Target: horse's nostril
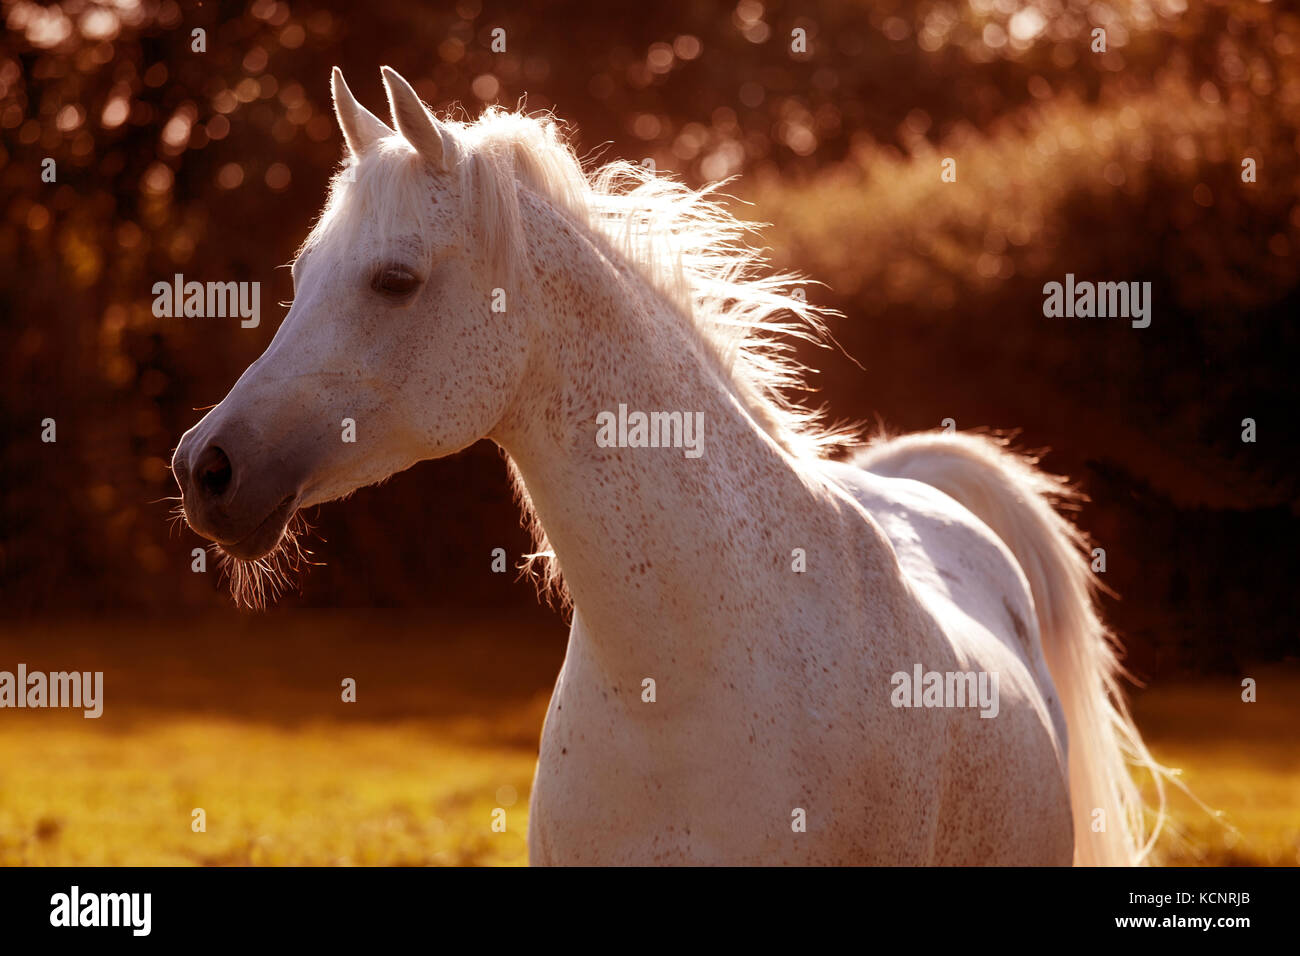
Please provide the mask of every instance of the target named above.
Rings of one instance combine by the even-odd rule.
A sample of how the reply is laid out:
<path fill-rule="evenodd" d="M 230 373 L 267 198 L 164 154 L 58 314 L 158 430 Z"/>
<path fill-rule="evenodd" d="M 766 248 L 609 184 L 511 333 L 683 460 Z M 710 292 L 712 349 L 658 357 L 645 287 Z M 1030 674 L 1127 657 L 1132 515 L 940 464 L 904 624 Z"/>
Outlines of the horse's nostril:
<path fill-rule="evenodd" d="M 220 497 L 229 487 L 232 475 L 232 465 L 222 449 L 214 445 L 210 445 L 201 454 L 195 467 L 194 474 L 195 481 L 204 492 L 213 497 Z"/>

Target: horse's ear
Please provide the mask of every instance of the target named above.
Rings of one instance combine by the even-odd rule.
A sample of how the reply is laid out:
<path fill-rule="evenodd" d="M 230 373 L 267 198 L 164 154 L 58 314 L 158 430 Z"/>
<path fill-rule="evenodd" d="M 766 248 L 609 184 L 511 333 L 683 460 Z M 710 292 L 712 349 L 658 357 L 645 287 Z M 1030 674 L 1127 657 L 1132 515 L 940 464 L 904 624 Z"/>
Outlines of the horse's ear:
<path fill-rule="evenodd" d="M 436 168 L 445 168 L 445 152 L 442 132 L 436 119 L 424 105 L 408 82 L 389 66 L 381 69 L 387 91 L 395 127 L 424 159 Z"/>
<path fill-rule="evenodd" d="M 353 157 L 359 157 L 366 148 L 376 140 L 393 134 L 393 130 L 356 100 L 346 83 L 340 69 L 336 66 L 332 70 L 331 86 L 335 112 L 347 146 Z"/>

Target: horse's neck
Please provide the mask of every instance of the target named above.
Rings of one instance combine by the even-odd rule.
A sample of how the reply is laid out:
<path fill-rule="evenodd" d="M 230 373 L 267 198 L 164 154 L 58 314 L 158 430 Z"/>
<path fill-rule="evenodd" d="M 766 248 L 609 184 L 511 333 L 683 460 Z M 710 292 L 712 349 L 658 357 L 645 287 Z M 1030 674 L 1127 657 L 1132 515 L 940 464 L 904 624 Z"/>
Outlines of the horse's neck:
<path fill-rule="evenodd" d="M 688 317 L 679 314 L 634 271 L 614 265 L 580 228 L 553 223 L 539 240 L 546 300 L 532 364 L 511 411 L 493 437 L 509 452 L 519 470 L 584 625 L 604 651 L 613 654 L 649 645 L 664 653 L 663 643 L 678 634 L 699 642 L 722 638 L 720 606 L 744 605 L 746 590 L 765 588 L 764 577 L 789 573 L 791 549 L 808 543 L 805 534 L 825 532 L 825 492 L 754 423 Z M 630 411 L 703 413 L 702 455 L 689 459 L 681 448 L 600 447 L 597 443 L 597 415 L 618 410 L 621 404 Z"/>

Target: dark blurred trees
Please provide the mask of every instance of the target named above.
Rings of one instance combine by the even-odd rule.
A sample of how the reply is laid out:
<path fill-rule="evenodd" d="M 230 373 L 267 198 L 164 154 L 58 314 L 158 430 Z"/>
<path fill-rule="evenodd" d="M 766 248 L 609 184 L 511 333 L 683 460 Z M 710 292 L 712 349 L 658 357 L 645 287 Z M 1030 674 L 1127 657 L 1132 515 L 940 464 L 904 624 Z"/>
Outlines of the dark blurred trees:
<path fill-rule="evenodd" d="M 1024 443 L 1058 449 L 1049 463 L 1083 477 L 1098 501 L 1085 518 L 1111 547 L 1127 601 L 1111 611 L 1148 651 L 1147 663 L 1222 665 L 1228 657 L 1292 649 L 1296 600 L 1286 582 L 1295 565 L 1294 391 L 1300 23 L 1280 6 L 1239 0 L 1088 3 L 1073 0 L 944 2 L 536 3 L 307 3 L 5 2 L 0 67 L 0 360 L 4 364 L 0 600 L 12 611 L 197 608 L 224 602 L 212 578 L 188 571 L 194 535 L 168 526 L 173 444 L 269 342 L 292 286 L 284 269 L 318 209 L 341 150 L 329 106 L 328 68 L 342 65 L 357 96 L 383 115 L 379 64 L 397 67 L 432 105 L 475 113 L 486 101 L 552 109 L 573 125 L 580 153 L 653 160 L 696 183 L 743 173 L 738 191 L 757 200 L 780 259 L 829 283 L 828 300 L 848 313 L 836 336 L 869 367 L 867 377 L 832 354 L 812 355 L 836 412 L 927 428 L 950 413 L 962 424 L 1023 428 Z M 483 573 L 491 547 L 526 550 L 497 453 L 483 444 L 450 462 L 423 466 L 318 515 L 320 558 L 299 602 L 340 605 L 532 602 L 531 589 Z M 1066 329 L 1041 322 L 1041 283 L 1064 273 L 1152 281 L 1169 311 L 1143 333 Z M 188 278 L 261 281 L 263 324 L 245 331 L 236 320 L 154 318 L 151 285 L 180 272 Z M 938 156 L 962 155 L 962 183 L 985 162 L 986 184 L 967 192 L 966 207 L 933 190 Z M 1240 418 L 1266 416 L 1260 446 L 1234 444 Z M 1238 156 L 1257 153 L 1261 179 L 1250 192 L 1240 189 Z M 1032 154 L 1045 130 L 1057 139 L 1055 156 Z M 58 443 L 40 442 L 42 419 L 57 420 Z M 1092 29 L 1107 30 L 1108 52 L 1092 53 Z M 490 50 L 496 27 L 505 29 L 506 53 Z M 807 35 L 807 53 L 790 50 L 794 30 Z M 57 163 L 57 181 L 41 181 L 44 159 Z M 205 52 L 194 51 L 193 30 L 206 30 Z"/>

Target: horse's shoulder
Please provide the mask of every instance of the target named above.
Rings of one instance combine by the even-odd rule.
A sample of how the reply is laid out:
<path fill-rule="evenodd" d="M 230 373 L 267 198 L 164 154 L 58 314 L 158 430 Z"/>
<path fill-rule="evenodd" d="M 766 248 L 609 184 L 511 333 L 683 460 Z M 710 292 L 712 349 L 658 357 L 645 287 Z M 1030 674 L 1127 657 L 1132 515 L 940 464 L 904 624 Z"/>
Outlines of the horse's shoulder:
<path fill-rule="evenodd" d="M 949 495 L 918 480 L 877 475 L 845 463 L 828 462 L 827 473 L 862 507 L 891 543 L 904 577 L 917 595 L 931 604 L 952 605 L 996 633 L 1003 633 L 1007 622 L 1021 645 L 1032 645 L 1038 638 L 1032 598 L 1023 571 L 1004 542 L 981 519 Z"/>
<path fill-rule="evenodd" d="M 985 552 L 997 551 L 1014 563 L 1009 551 L 994 532 L 971 511 L 943 491 L 916 479 L 877 475 L 845 462 L 826 462 L 826 473 L 858 503 L 897 545 L 910 546 L 918 543 L 927 550 L 946 545 Z"/>

